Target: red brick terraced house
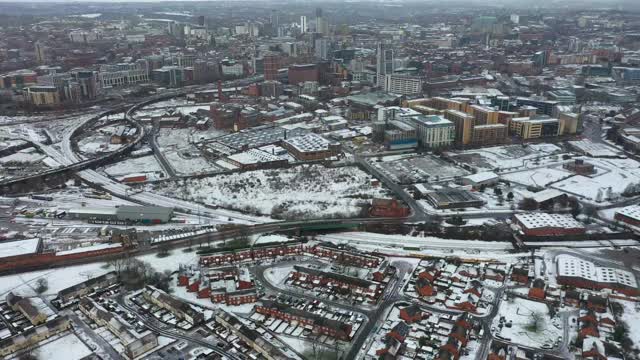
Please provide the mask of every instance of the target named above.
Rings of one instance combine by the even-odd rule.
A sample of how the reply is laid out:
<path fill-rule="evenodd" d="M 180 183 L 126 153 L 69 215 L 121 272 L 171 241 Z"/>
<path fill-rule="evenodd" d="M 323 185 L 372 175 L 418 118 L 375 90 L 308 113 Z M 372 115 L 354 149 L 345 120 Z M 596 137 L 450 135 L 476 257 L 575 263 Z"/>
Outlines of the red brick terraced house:
<path fill-rule="evenodd" d="M 316 314 L 295 308 L 288 305 L 271 301 L 262 301 L 262 305 L 256 306 L 255 311 L 260 314 L 267 315 L 290 323 L 295 322 L 312 328 L 313 333 L 317 334 L 326 335 L 344 341 L 350 341 L 351 337 L 352 325 L 323 317 Z"/>

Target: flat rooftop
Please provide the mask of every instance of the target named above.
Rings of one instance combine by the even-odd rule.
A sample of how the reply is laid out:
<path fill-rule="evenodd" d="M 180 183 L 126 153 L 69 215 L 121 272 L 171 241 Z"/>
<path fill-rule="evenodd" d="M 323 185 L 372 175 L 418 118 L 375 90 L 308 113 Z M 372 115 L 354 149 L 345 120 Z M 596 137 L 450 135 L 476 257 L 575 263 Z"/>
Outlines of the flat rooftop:
<path fill-rule="evenodd" d="M 37 252 L 40 241 L 40 239 L 36 238 L 21 240 L 16 241 L 4 242 L 0 242 L 0 258 L 32 254 Z"/>

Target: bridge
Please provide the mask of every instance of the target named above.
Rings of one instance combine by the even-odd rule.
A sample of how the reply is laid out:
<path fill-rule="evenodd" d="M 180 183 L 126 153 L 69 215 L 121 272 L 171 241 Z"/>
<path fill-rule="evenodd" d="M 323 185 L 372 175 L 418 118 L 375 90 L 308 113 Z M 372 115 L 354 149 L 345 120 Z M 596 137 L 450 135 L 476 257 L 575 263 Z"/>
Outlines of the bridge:
<path fill-rule="evenodd" d="M 137 122 L 125 115 L 125 120 L 137 129 L 136 138 L 131 142 L 117 150 L 102 156 L 84 160 L 70 164 L 64 164 L 60 167 L 35 174 L 6 180 L 0 183 L 0 195 L 4 195 L 21 192 L 25 189 L 31 190 L 58 186 L 62 184 L 72 177 L 75 172 L 89 168 L 93 168 L 110 163 L 128 153 L 144 138 L 145 134 L 144 127 Z M 89 119 L 85 122 L 73 130 L 69 135 L 71 139 L 84 131 L 100 119 L 106 116 L 120 113 L 127 110 L 129 107 L 128 105 L 109 110 Z M 137 108 L 137 105 L 128 110 Z"/>

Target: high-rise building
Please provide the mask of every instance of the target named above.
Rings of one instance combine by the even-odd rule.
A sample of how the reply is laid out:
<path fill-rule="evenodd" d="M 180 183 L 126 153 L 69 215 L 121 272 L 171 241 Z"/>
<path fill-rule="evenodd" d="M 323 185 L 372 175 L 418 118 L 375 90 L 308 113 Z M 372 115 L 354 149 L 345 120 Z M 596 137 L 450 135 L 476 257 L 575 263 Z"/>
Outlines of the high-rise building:
<path fill-rule="evenodd" d="M 322 60 L 328 60 L 329 56 L 329 40 L 325 38 L 315 39 L 315 50 L 315 57 Z"/>
<path fill-rule="evenodd" d="M 301 33 L 305 33 L 309 30 L 308 25 L 307 16 L 302 16 L 301 15 L 300 20 Z"/>
<path fill-rule="evenodd" d="M 385 82 L 385 75 L 394 73 L 393 50 L 391 49 L 387 49 L 386 46 L 379 42 L 377 50 L 377 60 L 376 64 L 377 86 L 384 86 Z"/>
<path fill-rule="evenodd" d="M 273 36 L 278 36 L 279 34 L 279 26 L 280 28 L 279 19 L 279 15 L 277 11 L 278 10 L 273 9 L 271 13 L 270 20 L 271 28 L 273 32 Z"/>
<path fill-rule="evenodd" d="M 297 44 L 294 42 L 284 42 L 286 43 L 281 44 L 282 51 L 288 55 L 294 57 L 298 56 L 298 51 Z"/>
<path fill-rule="evenodd" d="M 36 40 L 35 45 L 35 51 L 36 61 L 40 64 L 44 64 L 46 61 L 46 57 L 45 48 L 41 42 Z"/>
<path fill-rule="evenodd" d="M 280 57 L 274 54 L 268 54 L 263 57 L 264 61 L 264 80 L 277 80 L 278 76 L 278 71 L 279 67 Z"/>
<path fill-rule="evenodd" d="M 328 21 L 323 16 L 322 9 L 317 7 L 316 12 L 316 32 L 324 35 L 328 35 L 329 33 L 329 28 Z"/>
<path fill-rule="evenodd" d="M 314 81 L 318 82 L 320 77 L 319 76 L 319 70 L 318 65 L 314 64 L 294 64 L 289 66 L 288 73 L 288 78 L 289 84 L 297 85 L 306 81 Z"/>
<path fill-rule="evenodd" d="M 387 74 L 382 77 L 384 83 L 382 87 L 388 92 L 397 94 L 406 95 L 413 95 L 418 94 L 422 92 L 422 79 L 418 77 L 396 74 Z"/>

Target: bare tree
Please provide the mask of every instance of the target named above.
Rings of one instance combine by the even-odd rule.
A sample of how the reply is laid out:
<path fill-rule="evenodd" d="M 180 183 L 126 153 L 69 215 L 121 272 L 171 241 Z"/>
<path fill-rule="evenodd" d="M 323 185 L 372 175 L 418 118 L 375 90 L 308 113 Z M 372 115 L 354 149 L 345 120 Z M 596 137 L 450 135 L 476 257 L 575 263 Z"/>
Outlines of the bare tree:
<path fill-rule="evenodd" d="M 36 281 L 36 285 L 35 290 L 38 294 L 42 294 L 48 290 L 48 282 L 46 278 L 41 277 Z"/>

